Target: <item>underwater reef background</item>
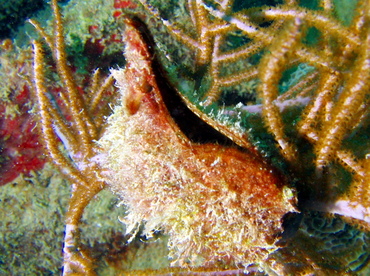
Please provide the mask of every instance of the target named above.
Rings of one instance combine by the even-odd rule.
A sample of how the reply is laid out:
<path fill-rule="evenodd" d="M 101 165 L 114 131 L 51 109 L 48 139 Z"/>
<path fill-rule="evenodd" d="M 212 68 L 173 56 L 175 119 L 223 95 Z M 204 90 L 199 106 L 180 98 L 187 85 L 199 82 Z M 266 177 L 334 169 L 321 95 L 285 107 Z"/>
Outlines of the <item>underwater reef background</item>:
<path fill-rule="evenodd" d="M 169 80 L 181 94 L 205 114 L 231 129 L 246 133 L 254 147 L 272 164 L 280 170 L 291 187 L 297 191 L 299 213 L 284 222 L 285 233 L 280 243 L 281 249 L 271 252 L 268 262 L 277 264 L 270 270 L 267 265 L 263 272 L 250 271 L 249 275 L 273 275 L 274 271 L 283 271 L 288 275 L 334 275 L 368 275 L 370 266 L 369 223 L 370 212 L 368 166 L 362 160 L 368 160 L 370 141 L 368 104 L 369 98 L 369 67 L 364 67 L 362 99 L 352 99 L 363 103 L 355 113 L 362 113 L 343 128 L 343 137 L 330 144 L 338 144 L 328 155 L 310 140 L 312 135 L 307 138 L 296 129 L 306 115 L 303 110 L 316 95 L 321 80 L 313 73 L 326 71 L 318 59 L 316 67 L 301 60 L 288 62 L 288 54 L 281 59 L 286 66 L 278 72 L 282 75 L 274 83 L 278 96 L 290 93 L 290 97 L 277 99 L 285 105 L 279 112 L 280 124 L 266 123 L 265 98 L 274 97 L 260 91 L 260 82 L 265 76 L 258 73 L 244 82 L 244 68 L 253 68 L 263 63 L 269 64 L 268 54 L 274 52 L 278 46 L 259 46 L 251 56 L 239 56 L 219 65 L 209 57 L 201 57 L 196 47 L 190 43 L 196 35 L 185 1 L 149 1 L 97 0 L 89 1 L 71 0 L 60 2 L 65 26 L 66 51 L 81 94 L 92 78 L 92 72 L 97 68 L 107 75 L 110 68 L 124 67 L 126 61 L 122 54 L 124 43 L 121 38 L 123 28 L 122 17 L 125 13 L 136 15 L 145 23 L 154 39 L 155 50 Z M 0 61 L 0 113 L 0 199 L 2 218 L 0 225 L 0 275 L 52 275 L 61 273 L 63 259 L 62 252 L 65 214 L 70 196 L 68 180 L 53 166 L 43 148 L 38 112 L 31 82 L 32 70 L 31 40 L 38 39 L 37 32 L 23 19 L 33 17 L 47 27 L 49 34 L 52 29 L 50 8 L 38 0 L 26 7 L 21 0 L 17 12 L 2 5 Z M 118 220 L 125 216 L 125 207 L 119 205 L 119 199 L 108 190 L 103 190 L 87 207 L 81 225 L 81 245 L 96 261 L 97 275 L 112 275 L 137 269 L 155 275 L 152 270 L 169 267 L 167 237 L 159 232 L 154 241 L 139 235 L 130 243 L 123 224 Z M 325 8 L 322 4 L 330 1 L 301 1 L 300 7 L 315 11 L 332 10 L 334 23 L 347 28 L 357 16 L 356 6 L 361 4 L 363 9 L 370 9 L 369 1 L 332 1 L 333 8 Z M 338 61 L 335 56 L 329 56 L 329 66 L 340 72 L 332 84 L 331 96 L 338 102 L 343 89 L 349 82 L 348 76 L 361 66 L 352 66 L 352 60 L 358 60 L 363 53 L 353 45 L 352 52 Z M 340 53 L 342 40 L 331 37 L 325 40 L 323 23 L 312 24 L 303 31 L 302 40 L 306 48 Z M 243 20 L 243 9 L 254 8 L 250 13 L 261 29 L 271 27 L 273 19 L 260 19 L 259 11 L 266 5 L 278 8 L 282 1 L 235 1 L 227 12 L 233 18 Z M 236 29 L 226 33 L 221 30 L 218 34 L 226 37 L 217 50 L 234 54 L 254 40 Z M 62 86 L 51 58 L 51 51 L 45 53 L 49 94 L 57 104 Z M 215 23 L 227 17 L 215 11 L 221 11 L 221 1 L 205 1 Z M 299 159 L 281 149 L 286 140 L 297 149 Z M 176 37 L 176 24 L 190 38 L 187 42 Z M 331 157 L 342 150 L 351 153 L 353 162 L 346 157 Z M 324 122 L 310 122 L 314 129 L 325 129 L 328 125 Z M 285 134 L 280 137 L 273 129 L 280 125 Z M 347 209 L 336 207 L 338 202 L 345 202 Z M 355 212 L 356 208 L 360 209 L 362 218 Z M 368 18 L 363 29 L 369 29 Z M 323 172 L 318 172 L 317 167 L 324 167 Z M 264 37 L 260 40 L 267 44 L 268 39 Z M 221 85 L 213 85 L 216 78 Z M 66 111 L 61 103 L 61 114 Z M 318 121 L 325 116 L 318 114 Z M 113 96 L 112 105 L 117 102 Z M 277 25 L 277 30 L 285 29 Z"/>

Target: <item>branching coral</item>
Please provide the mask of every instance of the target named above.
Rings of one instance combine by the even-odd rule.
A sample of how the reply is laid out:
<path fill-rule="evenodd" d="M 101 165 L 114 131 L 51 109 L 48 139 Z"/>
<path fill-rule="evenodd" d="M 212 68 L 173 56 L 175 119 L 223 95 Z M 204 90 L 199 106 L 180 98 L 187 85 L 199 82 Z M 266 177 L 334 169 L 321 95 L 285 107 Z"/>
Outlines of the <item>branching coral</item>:
<path fill-rule="evenodd" d="M 96 72 L 89 95 L 93 95 L 91 100 L 79 93 L 66 60 L 61 17 L 55 0 L 52 4 L 55 16 L 55 36 L 49 36 L 36 22 L 32 22 L 51 49 L 58 73 L 65 89 L 60 96 L 65 113 L 60 113 L 52 99 L 47 97 L 44 76 L 43 50 L 38 42 L 34 43 L 34 87 L 39 105 L 40 123 L 50 157 L 58 167 L 70 180 L 73 186 L 72 196 L 67 217 L 66 238 L 64 252 L 66 274 L 75 272 L 92 273 L 91 260 L 79 249 L 76 237 L 82 212 L 92 197 L 102 189 L 106 180 L 114 191 L 121 196 L 129 211 L 124 221 L 134 234 L 144 222 L 144 233 L 149 237 L 159 229 L 169 235 L 169 245 L 174 263 L 184 267 L 188 265 L 219 268 L 254 265 L 271 273 L 288 274 L 289 268 L 280 262 L 285 254 L 277 250 L 282 218 L 288 211 L 294 211 L 292 191 L 284 185 L 284 178 L 264 160 L 244 134 L 230 126 L 230 122 L 220 122 L 203 113 L 205 106 L 215 106 L 225 89 L 247 85 L 251 79 L 257 80 L 256 106 L 241 106 L 241 109 L 260 111 L 268 132 L 277 143 L 280 155 L 290 169 L 291 179 L 298 178 L 305 184 L 296 184 L 302 200 L 301 206 L 340 213 L 339 208 L 348 207 L 342 214 L 363 220 L 363 224 L 368 227 L 368 192 L 370 165 L 364 153 L 358 153 L 349 138 L 368 130 L 369 50 L 369 1 L 359 1 L 353 20 L 348 27 L 335 19 L 333 5 L 328 1 L 319 1 L 320 8 L 314 10 L 302 7 L 294 0 L 278 6 L 253 8 L 238 10 L 232 0 L 218 1 L 188 0 L 187 9 L 193 30 L 185 31 L 170 20 L 161 20 L 159 11 L 144 0 L 140 1 L 147 13 L 159 20 L 176 41 L 193 53 L 194 61 L 184 61 L 194 67 L 182 71 L 172 67 L 168 71 L 175 83 L 184 94 L 194 93 L 192 100 L 200 95 L 195 104 L 183 97 L 189 108 L 201 118 L 235 142 L 232 147 L 213 143 L 200 144 L 191 140 L 177 124 L 175 117 L 182 109 L 168 110 L 167 88 L 156 67 L 152 67 L 153 57 L 134 21 L 127 19 L 125 32 L 127 68 L 113 71 L 122 95 L 121 102 L 109 120 L 109 126 L 102 138 L 103 121 L 93 121 L 93 115 L 103 92 L 113 83 L 109 76 L 99 90 L 100 80 Z M 298 252 L 295 261 L 307 264 L 307 273 L 314 272 L 318 263 L 303 252 Z M 336 173 L 346 170 L 354 174 L 344 189 L 336 177 Z M 299 106 L 299 114 L 287 128 L 287 108 Z M 300 76 L 282 89 L 290 69 Z M 349 194 L 346 200 L 334 202 L 345 190 Z M 310 69 L 299 75 L 297 67 L 303 64 Z M 68 156 L 58 147 L 58 137 L 62 141 Z M 301 150 L 301 144 L 312 146 L 313 152 Z M 239 36 L 244 41 L 232 45 Z M 175 78 L 183 75 L 189 74 L 182 80 Z M 100 148 L 93 142 L 99 139 Z M 101 167 L 106 170 L 102 178 Z M 313 156 L 311 161 L 305 154 Z"/>
<path fill-rule="evenodd" d="M 103 110 L 97 110 L 97 104 L 101 99 L 104 92 L 111 87 L 113 79 L 108 76 L 103 82 L 99 81 L 99 71 L 95 72 L 92 85 L 89 94 L 90 99 L 80 94 L 73 78 L 71 70 L 67 63 L 65 51 L 63 28 L 61 16 L 58 8 L 57 1 L 52 1 L 52 6 L 55 18 L 54 25 L 55 33 L 51 38 L 36 21 L 30 21 L 45 40 L 51 50 L 56 64 L 56 68 L 65 90 L 61 92 L 60 97 L 66 110 L 67 114 L 61 114 L 49 95 L 46 88 L 44 76 L 45 64 L 43 60 L 44 55 L 41 44 L 37 42 L 33 42 L 34 54 L 34 69 L 33 84 L 39 107 L 41 131 L 47 151 L 52 161 L 69 180 L 72 184 L 72 193 L 66 218 L 66 224 L 64 250 L 64 275 L 77 271 L 85 273 L 92 273 L 92 268 L 91 260 L 80 250 L 76 237 L 78 233 L 78 225 L 84 209 L 93 197 L 105 187 L 97 165 L 92 159 L 96 154 L 94 140 L 99 138 L 102 125 L 102 119 L 93 119 L 93 116 L 101 116 Z M 64 149 L 68 152 L 68 157 L 59 146 L 59 139 L 63 141 Z M 66 116 L 71 120 L 68 122 Z"/>

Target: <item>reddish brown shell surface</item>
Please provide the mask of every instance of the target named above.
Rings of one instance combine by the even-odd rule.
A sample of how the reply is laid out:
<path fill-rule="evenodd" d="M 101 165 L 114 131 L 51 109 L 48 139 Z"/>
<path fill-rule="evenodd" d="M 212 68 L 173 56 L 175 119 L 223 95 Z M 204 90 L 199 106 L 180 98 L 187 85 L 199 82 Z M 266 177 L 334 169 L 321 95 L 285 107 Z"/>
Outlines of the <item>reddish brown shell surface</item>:
<path fill-rule="evenodd" d="M 144 233 L 149 236 L 156 230 L 163 230 L 169 237 L 170 256 L 176 265 L 207 265 L 221 261 L 228 265 L 247 265 L 263 261 L 272 250 L 276 249 L 275 243 L 281 230 L 282 217 L 287 213 L 295 210 L 292 203 L 294 199 L 293 192 L 283 184 L 279 174 L 259 156 L 236 147 L 228 147 L 218 144 L 199 144 L 191 142 L 181 131 L 169 113 L 163 101 L 151 67 L 151 59 L 140 34 L 129 21 L 125 31 L 126 43 L 125 55 L 127 60 L 126 68 L 112 71 L 122 96 L 120 105 L 115 108 L 114 113 L 109 119 L 109 127 L 99 142 L 105 157 L 101 164 L 107 171 L 109 186 L 121 197 L 123 202 L 128 208 L 128 214 L 124 220 L 128 232 L 137 230 L 142 222 L 145 226 Z"/>

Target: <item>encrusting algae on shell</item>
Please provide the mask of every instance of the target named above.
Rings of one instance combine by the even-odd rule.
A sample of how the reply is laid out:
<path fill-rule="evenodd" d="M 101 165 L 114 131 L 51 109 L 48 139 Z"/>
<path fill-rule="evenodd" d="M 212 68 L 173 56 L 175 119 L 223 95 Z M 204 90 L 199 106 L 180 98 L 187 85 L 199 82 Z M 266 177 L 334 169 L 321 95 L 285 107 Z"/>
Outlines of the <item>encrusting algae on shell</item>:
<path fill-rule="evenodd" d="M 144 223 L 144 234 L 149 237 L 159 230 L 169 235 L 170 256 L 174 265 L 209 266 L 221 263 L 232 266 L 256 264 L 265 259 L 269 253 L 277 248 L 275 244 L 282 231 L 282 217 L 289 212 L 295 212 L 293 191 L 284 185 L 281 176 L 256 153 L 236 146 L 226 146 L 215 143 L 195 143 L 185 136 L 172 117 L 165 104 L 152 67 L 153 57 L 136 26 L 137 22 L 128 18 L 125 33 L 125 55 L 127 63 L 125 68 L 111 71 L 121 92 L 121 104 L 115 107 L 113 113 L 108 120 L 108 127 L 99 142 L 103 156 L 100 162 L 105 171 L 108 184 L 122 199 L 128 210 L 124 221 L 127 226 L 127 232 L 135 233 Z"/>

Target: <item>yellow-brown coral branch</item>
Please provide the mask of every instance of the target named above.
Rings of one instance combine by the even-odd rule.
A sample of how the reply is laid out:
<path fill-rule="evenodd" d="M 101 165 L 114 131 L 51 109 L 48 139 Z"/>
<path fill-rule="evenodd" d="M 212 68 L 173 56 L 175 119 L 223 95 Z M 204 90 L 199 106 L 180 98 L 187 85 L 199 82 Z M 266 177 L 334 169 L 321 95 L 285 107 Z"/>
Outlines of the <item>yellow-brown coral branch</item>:
<path fill-rule="evenodd" d="M 338 85 L 340 75 L 336 72 L 324 72 L 320 83 L 318 88 L 316 92 L 317 95 L 312 104 L 307 107 L 306 108 L 303 114 L 302 119 L 300 123 L 299 129 L 302 134 L 306 133 L 311 129 L 314 124 L 317 125 L 321 121 L 317 117 L 323 112 L 324 106 L 329 100 L 331 100 L 334 95 L 333 94 Z"/>
<path fill-rule="evenodd" d="M 316 84 L 313 83 L 317 78 L 319 74 L 315 71 L 310 73 L 305 76 L 297 83 L 291 87 L 283 95 L 279 96 L 279 101 L 282 101 L 290 98 L 294 95 L 300 91 L 302 92 L 298 95 L 300 96 L 304 96 L 305 95 L 305 91 L 309 91 L 313 89 L 313 87 L 316 87 Z"/>
<path fill-rule="evenodd" d="M 332 118 L 332 120 L 328 121 L 323 128 L 325 130 L 321 135 L 319 142 L 316 149 L 317 153 L 317 167 L 325 166 L 333 154 L 338 148 L 340 143 L 348 130 L 349 122 L 351 120 L 356 120 L 356 117 L 361 116 L 358 111 L 366 100 L 367 103 L 366 94 L 369 88 L 370 82 L 370 49 L 368 45 L 370 45 L 370 31 L 369 29 L 365 42 L 362 47 L 359 58 L 355 61 L 353 73 L 348 80 L 343 92 L 340 96 L 338 102 L 334 108 Z"/>
<path fill-rule="evenodd" d="M 96 110 L 97 107 L 100 102 L 101 101 L 105 91 L 107 91 L 113 84 L 114 80 L 113 76 L 109 75 L 106 79 L 105 77 L 103 84 L 97 90 L 93 90 L 91 91 L 93 95 L 89 106 L 89 110 L 92 111 Z"/>
<path fill-rule="evenodd" d="M 263 115 L 266 123 L 270 131 L 275 137 L 281 148 L 282 152 L 286 159 L 293 163 L 296 159 L 296 150 L 292 144 L 285 138 L 283 123 L 281 118 L 279 115 L 279 110 L 274 102 L 278 95 L 278 82 L 284 69 L 285 69 L 286 60 L 290 51 L 298 42 L 300 38 L 300 32 L 299 28 L 301 23 L 297 18 L 294 22 L 287 26 L 285 31 L 277 38 L 276 42 L 271 45 L 270 49 L 270 54 L 265 55 L 260 64 L 259 69 L 261 82 L 260 87 L 261 98 L 263 99 Z"/>
<path fill-rule="evenodd" d="M 34 26 L 34 27 L 40 35 L 40 36 L 44 38 L 45 41 L 51 50 L 55 49 L 54 48 L 54 44 L 52 39 L 45 31 L 40 25 L 38 22 L 32 19 L 31 18 L 28 22 Z"/>
<path fill-rule="evenodd" d="M 69 106 L 72 114 L 72 117 L 79 132 L 81 132 L 81 145 L 86 153 L 90 153 L 89 148 L 89 141 L 97 137 L 97 131 L 95 126 L 91 120 L 91 117 L 89 116 L 81 98 L 69 67 L 68 68 L 65 52 L 65 48 L 62 18 L 58 7 L 57 0 L 52 0 L 52 7 L 54 14 L 55 22 L 54 47 L 55 51 L 53 51 L 55 58 L 58 73 L 66 89 L 68 101 L 67 106 Z"/>
<path fill-rule="evenodd" d="M 38 42 L 34 42 L 34 66 L 33 64 L 34 72 L 34 85 L 39 105 L 40 114 L 42 131 L 45 143 L 50 156 L 58 168 L 63 168 L 62 173 L 69 176 L 69 178 L 75 181 L 84 182 L 83 178 L 79 171 L 73 166 L 69 162 L 65 156 L 59 151 L 57 146 L 59 142 L 57 136 L 54 131 L 53 120 L 49 111 L 48 100 L 46 96 L 46 89 L 44 85 L 43 74 L 43 61 L 42 63 L 43 56 L 41 46 Z"/>
<path fill-rule="evenodd" d="M 336 19 L 318 11 L 313 11 L 298 7 L 294 9 L 290 7 L 280 7 L 274 8 L 270 7 L 270 8 L 261 11 L 261 15 L 267 20 L 282 19 L 280 18 L 289 19 L 299 19 L 307 21 L 311 25 L 319 29 L 323 29 L 330 34 L 343 39 L 345 43 L 349 43 L 350 45 L 359 46 L 361 43 L 359 39 L 356 35 L 351 33 L 348 29 L 342 26 Z"/>

